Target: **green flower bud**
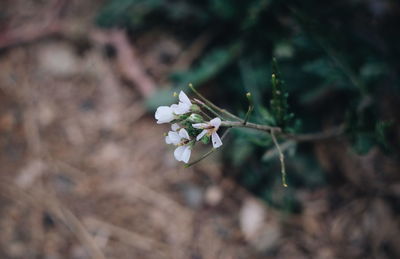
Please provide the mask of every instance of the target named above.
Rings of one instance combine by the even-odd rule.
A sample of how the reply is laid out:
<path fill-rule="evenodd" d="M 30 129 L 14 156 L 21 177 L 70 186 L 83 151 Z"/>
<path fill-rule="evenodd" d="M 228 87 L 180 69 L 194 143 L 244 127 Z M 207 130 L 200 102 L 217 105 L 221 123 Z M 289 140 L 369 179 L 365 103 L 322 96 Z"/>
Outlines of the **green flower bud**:
<path fill-rule="evenodd" d="M 184 114 L 183 115 L 179 115 L 177 120 L 179 121 L 183 121 L 187 119 L 189 116 L 190 115 Z"/>
<path fill-rule="evenodd" d="M 200 123 L 204 121 L 203 117 L 201 115 L 193 113 L 193 114 L 190 115 L 188 119 L 190 122 L 195 123 Z"/>
<path fill-rule="evenodd" d="M 204 136 L 199 140 L 203 143 L 206 144 L 208 144 L 210 141 L 210 136 L 206 135 Z"/>
<path fill-rule="evenodd" d="M 192 104 L 190 108 L 191 111 L 196 112 L 200 112 L 201 110 L 201 109 L 198 105 L 194 104 Z"/>

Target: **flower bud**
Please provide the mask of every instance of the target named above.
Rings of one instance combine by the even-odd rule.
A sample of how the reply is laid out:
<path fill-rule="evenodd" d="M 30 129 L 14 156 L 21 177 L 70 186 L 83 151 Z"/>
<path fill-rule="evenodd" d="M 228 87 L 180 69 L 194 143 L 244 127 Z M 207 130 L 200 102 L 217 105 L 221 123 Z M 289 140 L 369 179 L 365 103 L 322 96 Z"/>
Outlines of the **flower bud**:
<path fill-rule="evenodd" d="M 196 112 L 200 112 L 201 110 L 201 109 L 198 105 L 194 104 L 192 104 L 190 108 L 191 111 Z"/>
<path fill-rule="evenodd" d="M 201 115 L 193 113 L 193 114 L 190 115 L 188 119 L 190 122 L 195 123 L 200 123 L 204 121 L 203 117 Z"/>
<path fill-rule="evenodd" d="M 179 121 L 183 121 L 187 119 L 188 119 L 189 115 L 187 114 L 182 114 L 184 115 L 179 115 L 177 118 L 178 123 Z"/>

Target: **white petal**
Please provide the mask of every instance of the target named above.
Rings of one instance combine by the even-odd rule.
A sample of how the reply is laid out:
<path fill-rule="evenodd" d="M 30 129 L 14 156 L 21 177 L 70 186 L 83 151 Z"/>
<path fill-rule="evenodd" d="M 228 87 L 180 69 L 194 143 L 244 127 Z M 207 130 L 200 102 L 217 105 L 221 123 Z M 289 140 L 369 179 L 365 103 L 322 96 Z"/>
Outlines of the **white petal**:
<path fill-rule="evenodd" d="M 185 162 L 183 163 L 188 163 L 191 155 L 191 147 L 189 146 L 185 146 L 184 152 L 183 153 L 181 157 L 181 161 Z"/>
<path fill-rule="evenodd" d="M 165 137 L 165 140 L 166 144 L 172 144 L 172 141 L 168 135 Z"/>
<path fill-rule="evenodd" d="M 177 131 L 180 127 L 177 123 L 175 123 L 171 125 L 171 130 L 173 131 Z"/>
<path fill-rule="evenodd" d="M 182 128 L 179 132 L 179 136 L 182 138 L 184 138 L 188 140 L 190 140 L 190 138 L 188 132 L 187 133 L 186 129 Z"/>
<path fill-rule="evenodd" d="M 173 107 L 173 112 L 176 114 L 184 114 L 189 112 L 190 110 L 191 105 L 181 102 L 176 106 L 175 107 L 174 109 Z"/>
<path fill-rule="evenodd" d="M 197 124 L 192 124 L 193 127 L 198 129 L 202 129 L 207 127 L 210 126 L 206 123 L 195 123 Z"/>
<path fill-rule="evenodd" d="M 214 148 L 218 148 L 218 147 L 222 146 L 222 142 L 219 136 L 216 132 L 213 132 L 212 135 L 212 143 Z"/>
<path fill-rule="evenodd" d="M 186 94 L 182 91 L 180 91 L 179 98 L 180 102 L 184 103 L 190 106 L 192 105 L 191 101 L 190 100 Z"/>
<path fill-rule="evenodd" d="M 212 119 L 209 123 L 210 123 L 210 125 L 214 126 L 216 130 L 217 129 L 220 127 L 221 123 L 221 119 L 217 117 L 217 118 Z"/>
<path fill-rule="evenodd" d="M 174 156 L 177 161 L 182 161 L 182 156 L 186 148 L 186 146 L 180 146 L 176 148 L 174 152 Z"/>
<path fill-rule="evenodd" d="M 169 131 L 168 136 L 166 138 L 166 143 L 168 144 L 172 144 L 176 145 L 180 143 L 181 142 L 181 138 L 178 133 L 173 131 Z"/>
<path fill-rule="evenodd" d="M 197 141 L 201 141 L 200 140 L 208 131 L 207 130 L 203 130 L 196 138 Z"/>
<path fill-rule="evenodd" d="M 162 106 L 158 107 L 155 114 L 155 119 L 156 117 L 157 121 L 158 124 L 171 122 L 174 118 L 173 111 L 170 107 L 166 106 Z"/>

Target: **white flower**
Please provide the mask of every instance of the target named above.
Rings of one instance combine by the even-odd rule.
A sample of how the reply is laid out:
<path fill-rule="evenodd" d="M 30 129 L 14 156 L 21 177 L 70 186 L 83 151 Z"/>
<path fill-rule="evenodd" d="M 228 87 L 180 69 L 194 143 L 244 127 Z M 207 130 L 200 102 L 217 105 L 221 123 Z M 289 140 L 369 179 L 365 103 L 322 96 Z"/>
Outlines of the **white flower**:
<path fill-rule="evenodd" d="M 175 123 L 171 125 L 171 129 L 172 131 L 176 131 L 181 128 L 177 123 Z"/>
<path fill-rule="evenodd" d="M 175 119 L 174 113 L 174 110 L 172 106 L 171 107 L 167 106 L 161 106 L 157 108 L 155 115 L 155 119 L 157 120 L 157 124 L 168 123 Z"/>
<path fill-rule="evenodd" d="M 213 147 L 216 148 L 222 146 L 222 142 L 217 132 L 221 124 L 221 119 L 217 117 L 206 123 L 199 123 L 191 125 L 195 128 L 199 129 L 203 129 L 203 131 L 195 138 L 198 142 L 203 136 L 207 134 L 209 136 L 211 135 Z"/>
<path fill-rule="evenodd" d="M 192 105 L 191 101 L 190 100 L 186 94 L 182 91 L 179 94 L 179 101 L 178 105 L 173 105 L 173 111 L 174 113 L 179 115 L 188 113 L 189 112 Z"/>
<path fill-rule="evenodd" d="M 191 155 L 191 150 L 190 137 L 186 129 L 182 128 L 178 131 L 180 132 L 173 131 L 169 131 L 169 132 L 165 139 L 166 143 L 175 145 L 177 147 L 174 152 L 174 156 L 177 161 L 182 161 L 187 164 L 189 160 Z M 173 124 L 172 127 L 173 130 L 176 129 L 177 124 Z"/>
<path fill-rule="evenodd" d="M 157 124 L 168 123 L 172 121 L 178 117 L 175 115 L 180 115 L 188 113 L 190 111 L 192 104 L 190 100 L 186 94 L 182 91 L 181 91 L 179 95 L 179 103 L 177 104 L 173 104 L 170 106 L 161 106 L 157 108 L 155 115 L 156 121 L 157 119 Z"/>

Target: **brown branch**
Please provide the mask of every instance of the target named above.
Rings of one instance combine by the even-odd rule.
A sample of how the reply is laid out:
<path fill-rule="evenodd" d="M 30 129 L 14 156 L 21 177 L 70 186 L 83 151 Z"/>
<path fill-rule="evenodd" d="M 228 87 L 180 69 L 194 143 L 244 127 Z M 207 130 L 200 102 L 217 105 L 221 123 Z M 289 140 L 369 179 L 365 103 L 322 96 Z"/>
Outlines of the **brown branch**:
<path fill-rule="evenodd" d="M 245 125 L 242 121 L 222 121 L 221 126 L 229 127 L 233 127 L 250 128 L 262 131 L 265 131 L 269 133 L 272 131 L 274 131 L 277 133 L 281 132 L 281 128 L 277 127 L 270 126 L 266 125 L 257 124 L 249 122 L 248 121 Z"/>
<path fill-rule="evenodd" d="M 317 141 L 329 139 L 338 137 L 344 134 L 345 126 L 343 125 L 339 125 L 341 126 L 334 127 L 322 132 L 303 134 L 282 133 L 281 136 L 285 137 L 286 138 L 294 140 L 298 142 L 302 142 Z"/>
<path fill-rule="evenodd" d="M 299 134 L 287 133 L 282 132 L 281 128 L 271 126 L 252 123 L 249 122 L 245 124 L 241 122 L 233 121 L 222 121 L 221 126 L 230 127 L 249 128 L 267 132 L 270 133 L 273 131 L 279 136 L 299 142 L 318 141 L 337 137 L 343 134 L 345 129 L 344 125 L 342 125 L 335 127 L 323 132 L 303 134 Z"/>
<path fill-rule="evenodd" d="M 152 78 L 147 75 L 139 61 L 134 47 L 129 41 L 125 32 L 121 30 L 113 30 L 109 31 L 99 30 L 92 30 L 91 33 L 91 39 L 101 44 L 109 44 L 115 47 L 117 51 L 117 63 L 121 73 L 123 77 L 134 84 L 138 89 L 142 96 L 146 97 L 150 97 L 156 90 L 155 86 L 156 84 Z"/>
<path fill-rule="evenodd" d="M 180 54 L 177 60 L 174 64 L 173 66 L 173 70 L 187 70 L 191 65 L 194 61 L 195 59 L 199 57 L 205 48 L 212 38 L 212 36 L 213 36 L 211 32 L 207 32 L 203 34 L 202 34 L 191 43 L 191 45 Z"/>

